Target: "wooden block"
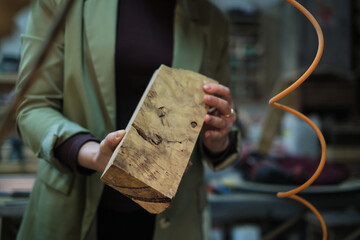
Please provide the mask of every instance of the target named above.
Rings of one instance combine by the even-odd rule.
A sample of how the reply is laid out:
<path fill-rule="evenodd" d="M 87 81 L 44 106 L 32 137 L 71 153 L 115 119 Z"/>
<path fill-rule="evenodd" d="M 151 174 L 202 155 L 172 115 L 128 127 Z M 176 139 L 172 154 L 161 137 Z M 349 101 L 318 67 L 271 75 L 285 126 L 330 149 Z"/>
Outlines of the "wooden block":
<path fill-rule="evenodd" d="M 144 93 L 126 129 L 126 134 L 114 152 L 101 178 L 103 182 L 127 196 L 151 213 L 160 213 L 170 206 L 171 200 L 176 193 L 203 124 L 208 108 L 203 101 L 204 94 L 203 87 L 206 83 L 215 83 L 217 82 L 198 73 L 185 70 L 171 68 L 161 65 L 159 69 L 155 72 Z"/>

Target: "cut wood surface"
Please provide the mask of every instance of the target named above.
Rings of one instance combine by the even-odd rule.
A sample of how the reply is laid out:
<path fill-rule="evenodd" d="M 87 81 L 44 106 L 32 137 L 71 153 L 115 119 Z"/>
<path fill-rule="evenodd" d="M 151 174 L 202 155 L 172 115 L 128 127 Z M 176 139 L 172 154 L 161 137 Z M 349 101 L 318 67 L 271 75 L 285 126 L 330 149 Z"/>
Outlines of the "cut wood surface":
<path fill-rule="evenodd" d="M 126 129 L 126 134 L 114 152 L 101 178 L 103 182 L 127 196 L 151 213 L 160 213 L 170 206 L 171 200 L 176 193 L 203 124 L 208 107 L 203 102 L 204 93 L 203 86 L 208 83 L 214 83 L 215 81 L 200 74 L 191 71 L 171 68 L 161 65 L 159 69 L 155 72 L 144 93 Z"/>

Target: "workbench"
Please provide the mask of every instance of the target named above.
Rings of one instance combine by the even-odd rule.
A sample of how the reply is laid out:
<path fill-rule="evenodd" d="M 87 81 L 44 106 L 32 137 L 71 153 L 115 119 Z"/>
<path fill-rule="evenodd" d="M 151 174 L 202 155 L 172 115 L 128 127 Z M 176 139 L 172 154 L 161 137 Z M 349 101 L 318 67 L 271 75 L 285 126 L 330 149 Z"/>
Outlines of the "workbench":
<path fill-rule="evenodd" d="M 254 224 L 260 226 L 262 232 L 263 240 L 270 239 L 287 231 L 297 232 L 298 236 L 302 234 L 301 239 L 321 239 L 321 228 L 315 216 L 306 208 L 297 202 L 290 199 L 281 199 L 276 196 L 276 192 L 289 190 L 293 186 L 288 186 L 264 184 L 247 181 L 242 181 L 239 186 L 238 184 L 231 186 L 229 191 L 222 189 L 222 194 L 209 193 L 208 198 L 210 205 L 212 226 L 220 227 L 224 230 L 225 239 L 231 239 L 231 232 L 234 227 L 245 224 Z M 328 228 L 329 235 L 329 239 L 359 239 L 360 235 L 360 212 L 358 211 L 360 204 L 360 180 L 356 179 L 351 179 L 340 184 L 328 186 L 312 186 L 299 195 L 311 202 L 322 214 Z M 347 229 L 345 233 L 341 230 Z M 312 238 L 315 234 L 318 237 Z"/>

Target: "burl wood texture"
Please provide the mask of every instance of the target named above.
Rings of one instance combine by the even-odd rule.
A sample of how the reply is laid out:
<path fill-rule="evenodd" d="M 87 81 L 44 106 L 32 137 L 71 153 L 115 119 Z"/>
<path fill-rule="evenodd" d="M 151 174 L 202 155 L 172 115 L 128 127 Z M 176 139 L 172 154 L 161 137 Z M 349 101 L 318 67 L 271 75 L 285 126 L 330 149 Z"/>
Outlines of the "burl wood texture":
<path fill-rule="evenodd" d="M 112 156 L 101 178 L 103 182 L 124 194 L 151 213 L 160 213 L 170 206 L 171 200 L 176 193 L 203 124 L 204 118 L 208 109 L 203 102 L 204 93 L 202 85 L 215 81 L 200 74 L 185 70 L 170 68 L 162 65 L 154 74 L 137 107 L 126 129 L 126 134 Z"/>

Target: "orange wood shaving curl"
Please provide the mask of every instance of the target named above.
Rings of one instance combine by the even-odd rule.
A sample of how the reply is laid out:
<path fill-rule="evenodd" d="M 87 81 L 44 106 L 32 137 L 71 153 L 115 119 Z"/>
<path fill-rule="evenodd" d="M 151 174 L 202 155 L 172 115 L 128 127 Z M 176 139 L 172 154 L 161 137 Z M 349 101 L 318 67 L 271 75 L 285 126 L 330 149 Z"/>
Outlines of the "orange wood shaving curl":
<path fill-rule="evenodd" d="M 277 108 L 290 113 L 298 117 L 306 122 L 316 133 L 320 141 L 322 152 L 321 159 L 319 165 L 317 169 L 311 178 L 302 185 L 294 189 L 287 192 L 278 192 L 277 195 L 280 198 L 290 198 L 295 200 L 301 203 L 310 209 L 316 216 L 320 222 L 323 233 L 323 240 L 327 240 L 327 230 L 326 225 L 321 215 L 317 209 L 310 203 L 304 199 L 296 195 L 298 193 L 302 191 L 311 185 L 318 177 L 322 171 L 325 164 L 326 158 L 326 144 L 323 135 L 317 126 L 307 117 L 301 113 L 287 106 L 277 103 L 281 99 L 293 91 L 303 83 L 312 73 L 314 71 L 320 60 L 323 52 L 324 46 L 324 39 L 322 31 L 316 19 L 312 16 L 310 12 L 306 10 L 303 6 L 294 0 L 285 0 L 291 4 L 305 15 L 310 21 L 313 25 L 317 33 L 318 39 L 318 49 L 317 53 L 313 62 L 304 74 L 295 82 L 289 87 L 275 96 L 269 101 L 269 105 L 273 107 Z"/>

